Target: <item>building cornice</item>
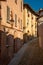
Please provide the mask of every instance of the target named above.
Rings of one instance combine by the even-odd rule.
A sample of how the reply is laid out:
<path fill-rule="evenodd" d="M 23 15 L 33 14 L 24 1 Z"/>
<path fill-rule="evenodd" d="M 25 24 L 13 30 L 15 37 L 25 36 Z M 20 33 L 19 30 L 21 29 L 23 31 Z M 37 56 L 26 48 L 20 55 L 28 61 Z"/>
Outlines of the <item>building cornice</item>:
<path fill-rule="evenodd" d="M 28 4 L 23 4 L 24 8 L 27 7 L 34 15 L 39 16 Z"/>
<path fill-rule="evenodd" d="M 15 28 L 14 26 L 14 28 L 3 25 L 1 25 L 2 27 L 9 28 L 15 30 L 22 32 L 23 32 L 23 30 Z"/>

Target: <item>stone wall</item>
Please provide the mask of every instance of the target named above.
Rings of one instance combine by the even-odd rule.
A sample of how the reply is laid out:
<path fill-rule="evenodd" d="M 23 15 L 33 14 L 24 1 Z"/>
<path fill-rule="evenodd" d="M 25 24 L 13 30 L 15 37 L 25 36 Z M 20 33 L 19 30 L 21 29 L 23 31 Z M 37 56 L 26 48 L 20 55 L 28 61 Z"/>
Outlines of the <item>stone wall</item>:
<path fill-rule="evenodd" d="M 43 47 L 43 23 L 39 25 L 38 28 L 39 40 L 39 45 L 42 49 Z"/>

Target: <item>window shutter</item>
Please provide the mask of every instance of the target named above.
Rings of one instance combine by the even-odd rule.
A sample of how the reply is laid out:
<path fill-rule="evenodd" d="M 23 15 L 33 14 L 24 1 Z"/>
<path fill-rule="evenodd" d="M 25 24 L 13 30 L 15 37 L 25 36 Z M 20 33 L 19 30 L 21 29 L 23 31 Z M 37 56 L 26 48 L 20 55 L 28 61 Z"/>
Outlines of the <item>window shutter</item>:
<path fill-rule="evenodd" d="M 15 13 L 15 25 L 17 28 L 17 15 Z"/>
<path fill-rule="evenodd" d="M 21 2 L 21 13 L 22 11 L 22 0 Z"/>
<path fill-rule="evenodd" d="M 10 19 L 10 9 L 7 5 L 7 21 L 11 20 Z"/>
<path fill-rule="evenodd" d="M 21 30 L 22 28 L 22 19 L 20 23 L 21 23 Z"/>

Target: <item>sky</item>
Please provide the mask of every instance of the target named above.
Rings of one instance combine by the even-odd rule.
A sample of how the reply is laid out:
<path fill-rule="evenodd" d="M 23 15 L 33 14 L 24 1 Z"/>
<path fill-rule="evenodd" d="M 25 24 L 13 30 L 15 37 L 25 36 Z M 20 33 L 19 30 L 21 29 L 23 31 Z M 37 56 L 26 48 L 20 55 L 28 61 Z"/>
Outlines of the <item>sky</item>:
<path fill-rule="evenodd" d="M 24 4 L 25 3 L 29 4 L 31 8 L 35 11 L 37 11 L 41 8 L 43 8 L 43 0 L 24 0 Z"/>

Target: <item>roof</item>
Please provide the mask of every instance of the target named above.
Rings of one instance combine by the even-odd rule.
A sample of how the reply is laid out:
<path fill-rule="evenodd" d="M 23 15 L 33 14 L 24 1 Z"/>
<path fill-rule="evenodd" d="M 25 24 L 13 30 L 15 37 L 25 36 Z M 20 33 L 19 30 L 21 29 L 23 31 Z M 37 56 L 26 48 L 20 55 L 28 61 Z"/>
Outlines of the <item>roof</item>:
<path fill-rule="evenodd" d="M 28 8 L 34 15 L 39 16 L 28 4 L 24 4 L 23 6 Z"/>

